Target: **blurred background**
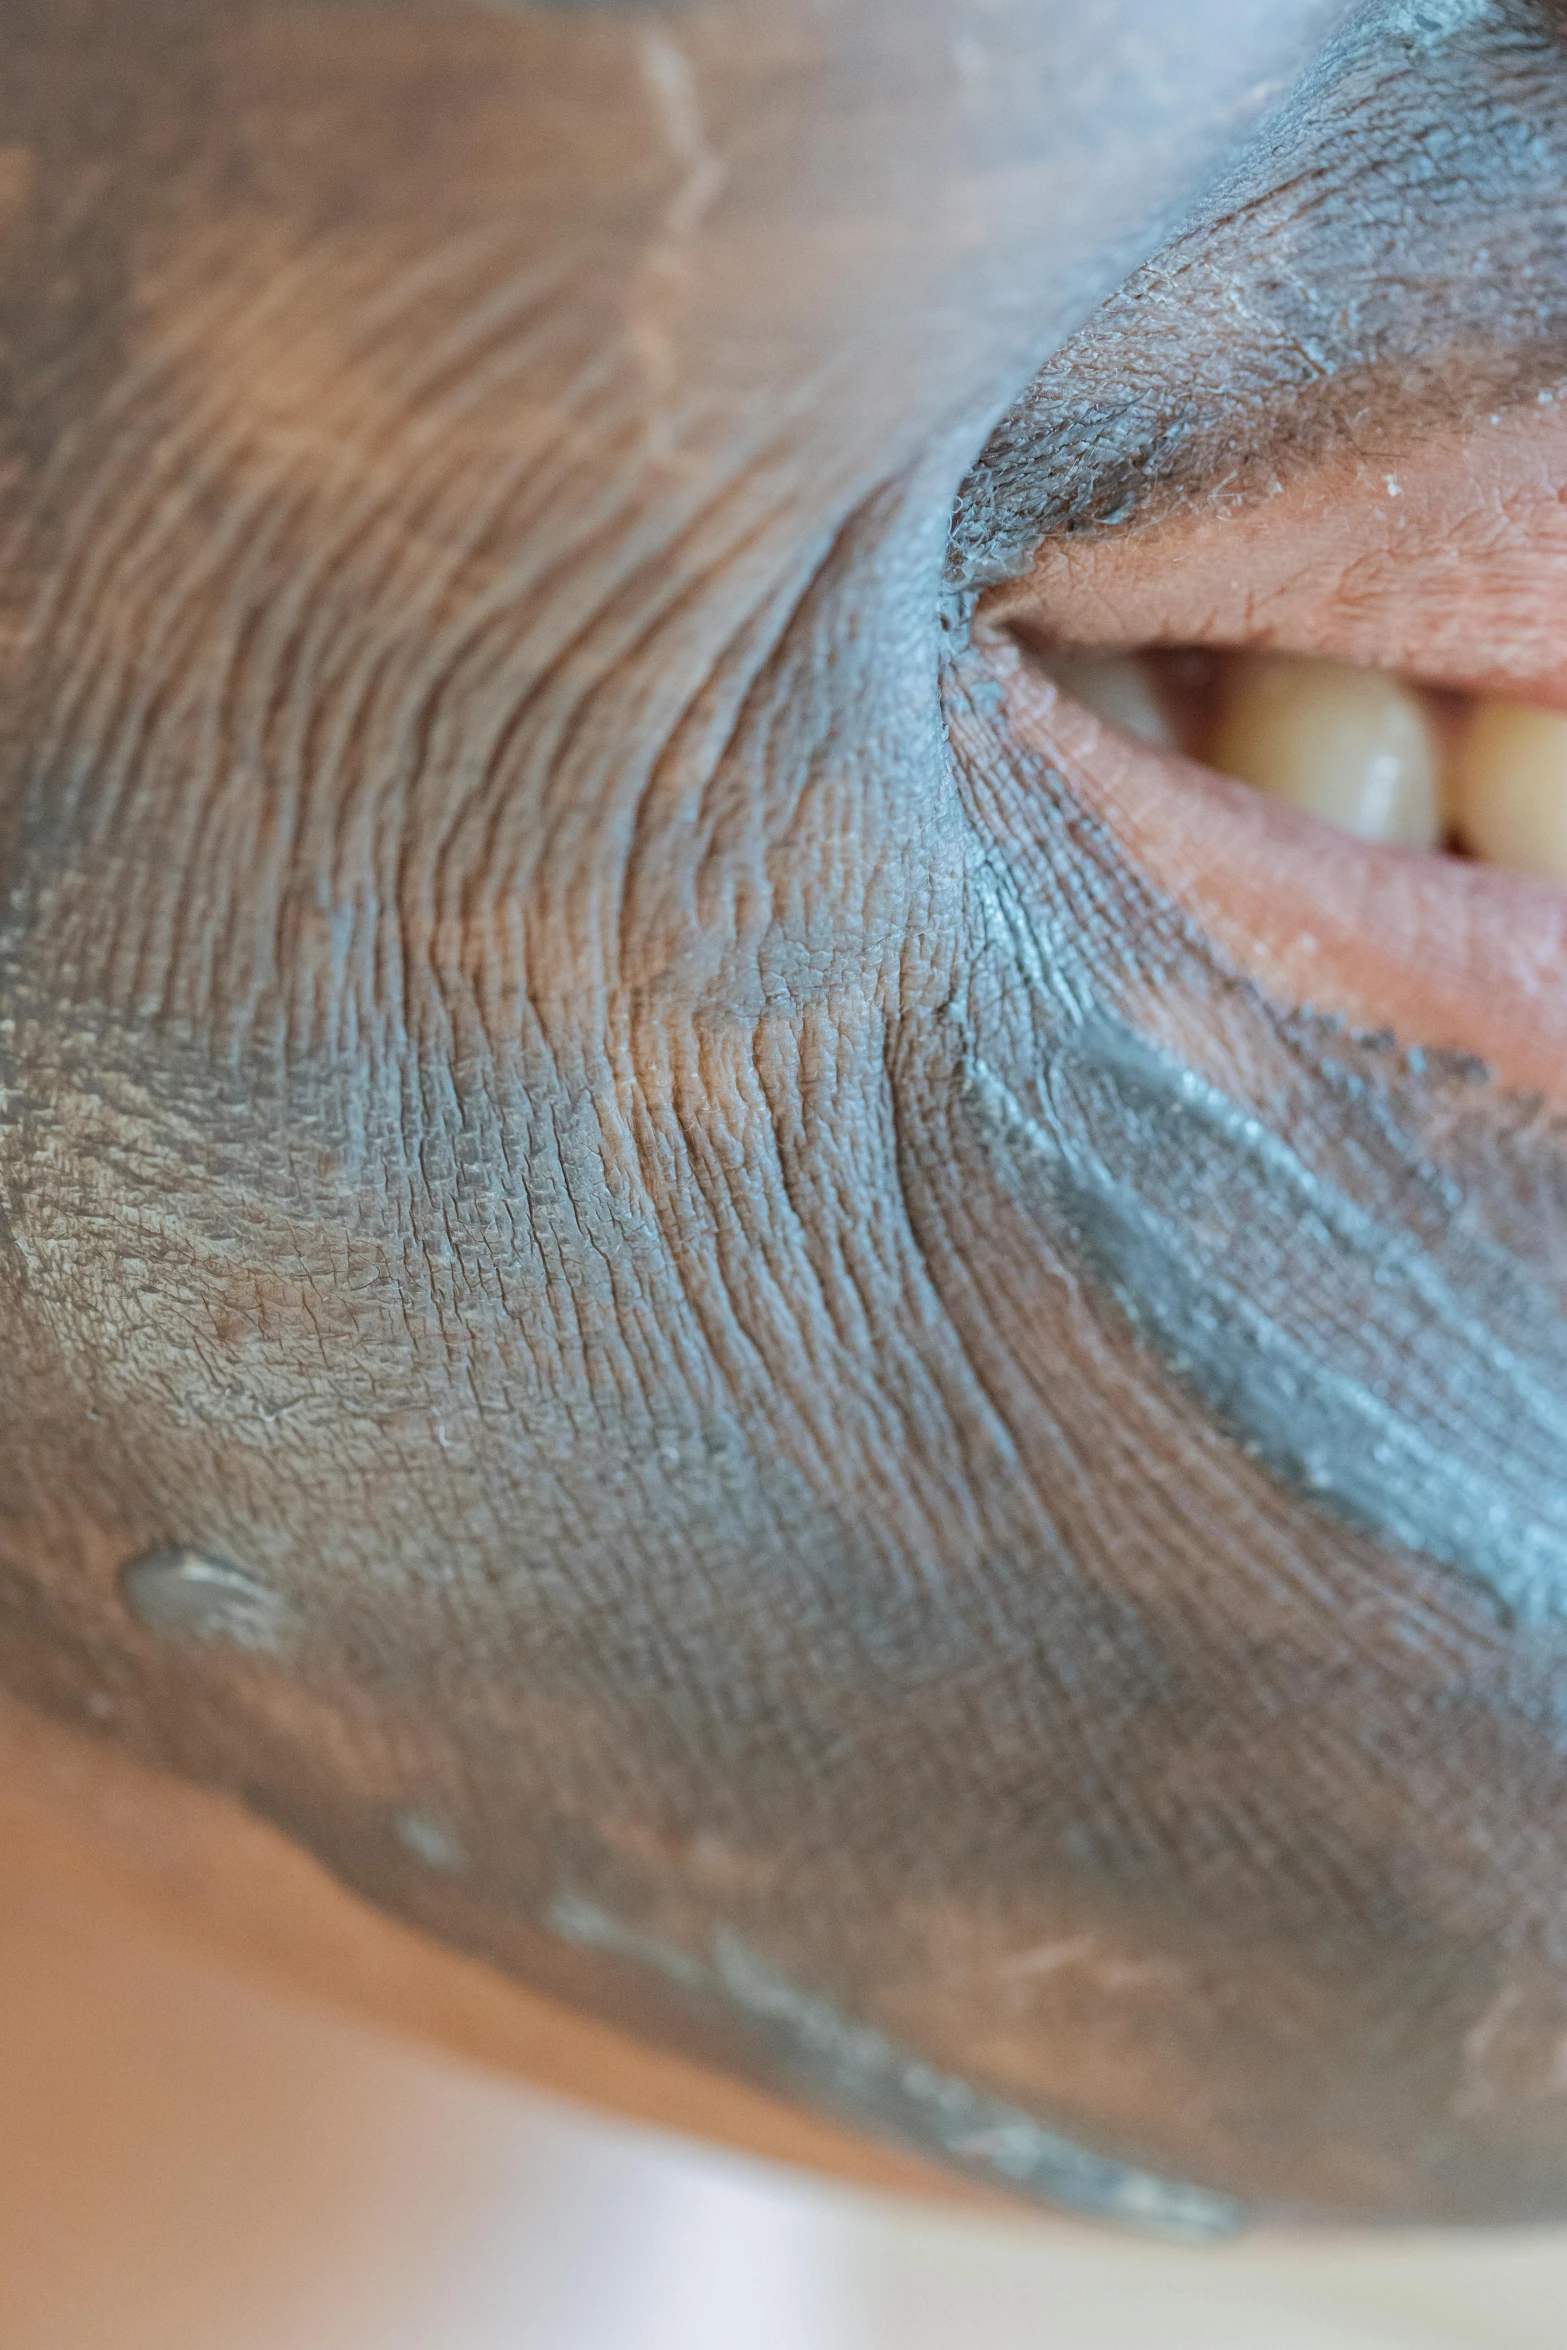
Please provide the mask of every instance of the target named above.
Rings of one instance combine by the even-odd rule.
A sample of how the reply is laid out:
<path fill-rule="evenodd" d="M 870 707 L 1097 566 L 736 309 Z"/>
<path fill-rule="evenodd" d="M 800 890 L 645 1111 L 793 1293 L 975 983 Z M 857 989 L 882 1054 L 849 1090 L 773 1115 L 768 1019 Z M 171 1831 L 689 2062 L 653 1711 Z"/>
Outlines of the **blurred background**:
<path fill-rule="evenodd" d="M 1168 2250 L 1019 2219 L 972 2217 L 823 2184 L 576 2112 L 262 1988 L 124 1913 L 33 1851 L 0 1851 L 0 2350 L 1058 2350 L 1429 2350 L 1458 2345 L 1560 2350 L 1567 2341 L 1567 2236 L 1247 2246 L 1219 2254 Z"/>

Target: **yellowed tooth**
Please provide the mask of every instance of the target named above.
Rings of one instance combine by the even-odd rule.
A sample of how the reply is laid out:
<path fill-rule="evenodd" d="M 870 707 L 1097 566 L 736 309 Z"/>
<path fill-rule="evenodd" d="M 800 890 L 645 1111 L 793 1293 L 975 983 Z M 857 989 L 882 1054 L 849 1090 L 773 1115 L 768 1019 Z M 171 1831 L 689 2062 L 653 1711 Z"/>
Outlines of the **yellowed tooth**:
<path fill-rule="evenodd" d="M 1221 717 L 1207 752 L 1208 763 L 1307 812 L 1323 817 L 1366 839 L 1424 848 L 1437 846 L 1441 834 L 1437 746 L 1430 721 L 1419 696 L 1383 672 L 1290 655 L 1241 655 L 1227 663 Z"/>
<path fill-rule="evenodd" d="M 1499 700 L 1479 701 L 1461 740 L 1450 774 L 1450 815 L 1463 847 L 1488 864 L 1567 882 L 1567 715 Z"/>
<path fill-rule="evenodd" d="M 1046 664 L 1049 674 L 1064 695 L 1090 710 L 1098 718 L 1163 749 L 1177 748 L 1177 737 L 1143 662 L 1130 655 L 1052 654 Z"/>

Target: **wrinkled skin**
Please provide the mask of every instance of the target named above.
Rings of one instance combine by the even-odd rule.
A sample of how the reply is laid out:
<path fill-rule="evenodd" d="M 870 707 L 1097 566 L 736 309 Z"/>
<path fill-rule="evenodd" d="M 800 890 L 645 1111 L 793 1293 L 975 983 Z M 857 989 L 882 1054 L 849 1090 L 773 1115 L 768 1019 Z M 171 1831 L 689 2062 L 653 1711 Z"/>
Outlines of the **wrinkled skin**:
<path fill-rule="evenodd" d="M 1040 537 L 1114 525 L 1072 479 L 1104 417 L 1104 344 L 1073 332 L 1230 167 L 1266 192 L 1348 112 L 1367 151 L 1465 39 L 1455 8 L 1366 33 L 1239 166 L 1243 140 L 1336 30 L 1332 10 L 913 4 L 533 9 L 8 2 L 1 10 L 10 413 L 5 458 L 5 1463 L 0 1672 L 14 1694 L 259 1807 L 379 1903 L 573 2001 L 988 2176 L 1084 2207 L 1201 2231 L 1248 2205 L 1378 2217 L 1567 2211 L 1567 1814 L 1554 1594 L 1326 1481 L 1257 1419 L 1251 1360 L 1226 1392 L 1191 1358 L 1191 1314 L 1236 1273 L 1320 1380 L 1350 1365 L 1450 1454 L 1505 1455 L 1507 1503 L 1556 1538 L 1539 1480 L 1561 1391 L 1562 1153 L 1552 1118 L 1478 1071 L 1328 1028 L 1251 977 L 1149 878 L 1008 709 L 1009 671 L 971 591 L 1027 567 Z M 1492 1253 L 1462 1332 L 1412 1325 L 1392 1286 L 1170 1109 L 1147 1070 L 1184 1065 L 1279 1132 L 1311 1173 L 1460 1281 L 1477 1231 Z M 237 1563 L 273 1600 L 241 1640 L 139 1625 L 115 1582 L 122 1561 L 173 1542 Z M 1408 285 L 1373 267 L 1328 379 L 1387 374 L 1430 330 Z M 1393 190 L 1425 295 L 1474 239 L 1412 171 Z M 1206 333 L 1214 408 L 1256 390 L 1241 304 Z M 1482 1375 L 1504 1330 L 1547 1401 L 1520 1422 Z M 1043 365 L 1051 429 L 1010 425 L 948 521 L 996 418 Z M 1346 167 L 1317 266 L 1342 266 L 1367 184 Z M 1514 14 L 1529 73 L 1548 102 L 1552 31 Z M 1139 1202 L 1163 1218 L 1156 1281 L 1126 1236 Z M 1532 398 L 1539 353 L 1477 394 Z"/>

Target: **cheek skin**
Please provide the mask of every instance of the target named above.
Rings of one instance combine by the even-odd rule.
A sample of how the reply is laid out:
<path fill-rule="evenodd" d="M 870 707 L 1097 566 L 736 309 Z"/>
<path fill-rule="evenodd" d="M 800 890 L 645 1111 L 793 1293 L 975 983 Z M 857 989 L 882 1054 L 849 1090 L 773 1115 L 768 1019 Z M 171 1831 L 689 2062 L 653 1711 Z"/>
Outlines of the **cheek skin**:
<path fill-rule="evenodd" d="M 15 1121 L 0 1131 L 0 1182 L 19 1224 L 0 1440 L 10 1512 L 0 1576 L 0 1678 L 34 1707 L 113 1726 L 123 1748 L 244 1795 L 371 1899 L 567 2000 L 1018 2186 L 1115 2209 L 1123 2170 L 1053 2135 L 1249 2192 L 1254 2167 L 1199 2110 L 1210 2052 L 1237 2106 L 1271 2027 L 1229 2030 L 1198 1978 L 1226 1965 L 1217 1936 L 1131 1915 L 1114 1888 L 1139 1857 L 1107 1795 L 1097 1861 L 1072 1729 L 1145 1716 L 1131 1603 L 1064 1556 L 1046 1494 L 1071 1476 L 1048 1440 L 1022 1466 L 937 1303 L 912 1219 L 926 1155 L 944 1183 L 952 987 L 973 844 L 952 806 L 933 682 L 938 566 L 957 453 L 929 496 L 883 489 L 997 373 L 1019 330 L 1008 270 L 976 266 L 976 223 L 998 219 L 1037 272 L 1040 218 L 1094 222 L 1136 181 L 1092 128 L 1105 205 L 1018 106 L 1024 160 L 1068 173 L 1072 205 L 1030 197 L 988 129 L 944 173 L 923 129 L 888 187 L 864 186 L 921 19 L 936 28 L 930 120 L 973 124 L 950 106 L 952 7 L 766 13 L 770 40 L 880 24 L 853 64 L 868 112 L 825 109 L 845 184 L 797 168 L 790 59 L 776 139 L 753 103 L 747 11 L 676 11 L 722 192 L 693 155 L 678 70 L 604 10 L 455 12 L 456 80 L 432 91 L 439 9 L 303 23 L 238 7 L 201 102 L 218 144 L 180 212 L 160 165 L 152 226 L 129 191 L 123 315 L 86 320 L 79 461 L 52 470 L 26 573 L 29 721 L 11 784 Z M 243 1568 L 298 1612 L 298 1654 L 166 1639 L 118 1603 L 116 1562 L 173 1542 Z M 987 2037 L 1014 1957 L 1093 1930 L 1093 1965 L 1018 1995 L 1006 2045 Z M 1172 1740 L 1212 1711 L 1202 1691 L 1123 1773 L 1156 1795 Z M 1071 1408 L 1114 1430 L 1090 1327 Z M 1273 1914 L 1238 1853 L 1235 1900 Z"/>
<path fill-rule="evenodd" d="M 1561 617 L 1567 606 L 1567 514 L 1554 486 L 1567 459 L 1567 423 L 1554 405 L 1319 469 L 1236 512 L 1213 503 L 1183 509 L 1143 529 L 1058 540 L 1044 549 L 1027 579 L 989 599 L 979 633 L 1019 745 L 1062 764 L 1076 793 L 1107 822 L 1135 865 L 1190 916 L 1224 956 L 1281 1002 L 1306 1003 L 1365 1027 L 1391 1026 L 1402 1041 L 1478 1054 L 1502 1082 L 1561 1099 L 1567 1030 L 1567 898 L 1557 889 L 1478 866 L 1355 841 L 1207 770 L 1129 742 L 1063 701 L 1017 652 L 1017 643 L 1268 645 L 1394 669 L 1439 686 L 1567 705 Z"/>

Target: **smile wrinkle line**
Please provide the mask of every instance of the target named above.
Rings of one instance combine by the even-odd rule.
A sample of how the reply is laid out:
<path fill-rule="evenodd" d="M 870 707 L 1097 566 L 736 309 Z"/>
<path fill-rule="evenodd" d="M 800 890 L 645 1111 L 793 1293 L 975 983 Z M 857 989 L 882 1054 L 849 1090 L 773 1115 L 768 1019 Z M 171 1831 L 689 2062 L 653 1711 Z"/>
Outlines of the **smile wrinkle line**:
<path fill-rule="evenodd" d="M 708 1962 L 612 1916 L 596 1904 L 570 1893 L 558 1895 L 545 1914 L 546 1925 L 563 1938 L 648 1967 L 687 1989 L 726 1999 L 753 2020 L 771 2051 L 806 2087 L 857 2121 L 944 2156 L 980 2178 L 1001 2178 L 1068 2210 L 1150 2234 L 1201 2242 L 1234 2235 L 1249 2215 L 1229 2196 L 1170 2180 L 1089 2149 L 1042 2125 L 1022 2109 L 989 2096 L 957 2077 L 939 2072 L 871 2027 L 846 2018 L 825 1998 L 799 1990 L 726 1928 L 715 1931 Z"/>

